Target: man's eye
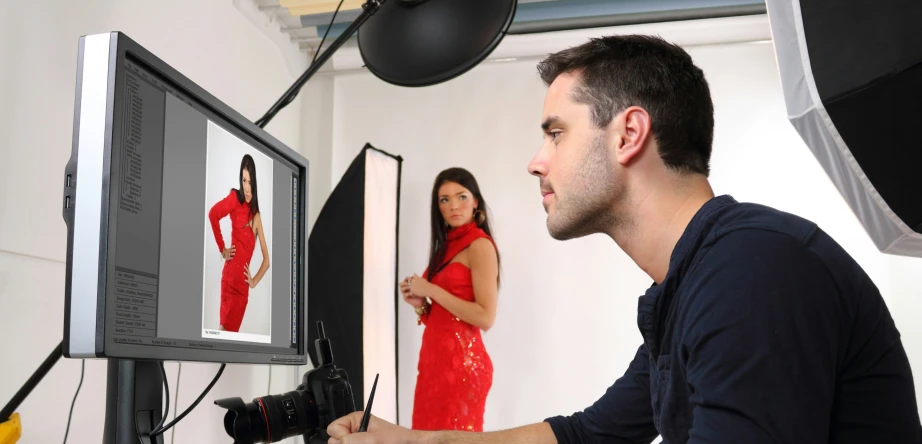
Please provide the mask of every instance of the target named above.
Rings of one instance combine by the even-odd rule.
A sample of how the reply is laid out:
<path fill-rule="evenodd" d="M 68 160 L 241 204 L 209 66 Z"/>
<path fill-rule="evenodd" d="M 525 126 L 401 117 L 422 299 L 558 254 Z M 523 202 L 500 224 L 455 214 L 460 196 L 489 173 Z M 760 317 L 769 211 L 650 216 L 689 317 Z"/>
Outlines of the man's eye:
<path fill-rule="evenodd" d="M 466 200 L 467 198 L 467 196 L 466 195 L 462 195 L 460 198 L 462 199 L 460 200 Z"/>

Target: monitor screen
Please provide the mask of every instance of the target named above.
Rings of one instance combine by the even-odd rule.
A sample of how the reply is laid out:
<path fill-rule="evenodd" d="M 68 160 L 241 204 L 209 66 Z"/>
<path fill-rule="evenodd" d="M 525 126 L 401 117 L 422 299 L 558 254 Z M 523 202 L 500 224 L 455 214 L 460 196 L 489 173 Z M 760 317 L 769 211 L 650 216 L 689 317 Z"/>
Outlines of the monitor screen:
<path fill-rule="evenodd" d="M 66 170 L 64 214 L 69 226 L 66 325 L 67 356 L 266 363 L 305 364 L 304 330 L 305 232 L 307 161 L 119 32 L 82 37 L 75 112 L 74 155 Z"/>

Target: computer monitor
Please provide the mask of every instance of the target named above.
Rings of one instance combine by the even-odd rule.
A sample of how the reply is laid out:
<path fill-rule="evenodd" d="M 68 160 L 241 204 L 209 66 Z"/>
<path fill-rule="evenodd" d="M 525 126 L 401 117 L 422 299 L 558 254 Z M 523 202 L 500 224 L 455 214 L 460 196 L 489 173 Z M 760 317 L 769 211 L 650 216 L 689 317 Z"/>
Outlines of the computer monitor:
<path fill-rule="evenodd" d="M 64 355 L 69 357 L 277 364 L 306 364 L 306 232 L 308 161 L 120 32 L 83 36 L 79 44 L 72 156 L 65 170 L 63 212 L 68 228 Z"/>

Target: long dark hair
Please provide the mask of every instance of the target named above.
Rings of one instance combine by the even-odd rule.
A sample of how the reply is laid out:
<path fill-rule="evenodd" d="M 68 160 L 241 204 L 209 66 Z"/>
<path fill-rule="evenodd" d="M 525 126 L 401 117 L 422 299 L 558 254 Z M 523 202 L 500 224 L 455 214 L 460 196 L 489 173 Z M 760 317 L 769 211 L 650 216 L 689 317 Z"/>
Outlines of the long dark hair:
<path fill-rule="evenodd" d="M 453 182 L 458 184 L 470 191 L 478 205 L 474 218 L 478 225 L 488 236 L 493 237 L 487 204 L 473 175 L 468 171 L 462 168 L 449 168 L 439 173 L 434 181 L 431 198 L 431 242 L 429 258 L 428 275 L 429 281 L 442 267 L 442 263 L 445 259 L 448 229 L 439 208 L 438 195 L 440 187 L 447 182 Z M 497 249 L 498 272 L 497 277 L 497 283 L 499 283 L 499 253 Z"/>
<path fill-rule="evenodd" d="M 241 204 L 245 202 L 245 196 L 243 184 L 243 171 L 245 170 L 249 173 L 250 179 L 252 198 L 249 204 L 250 206 L 250 214 L 249 220 L 252 221 L 259 212 L 257 186 L 256 169 L 254 160 L 248 153 L 243 156 L 239 173 L 239 189 L 235 190 L 237 195 L 238 200 Z"/>

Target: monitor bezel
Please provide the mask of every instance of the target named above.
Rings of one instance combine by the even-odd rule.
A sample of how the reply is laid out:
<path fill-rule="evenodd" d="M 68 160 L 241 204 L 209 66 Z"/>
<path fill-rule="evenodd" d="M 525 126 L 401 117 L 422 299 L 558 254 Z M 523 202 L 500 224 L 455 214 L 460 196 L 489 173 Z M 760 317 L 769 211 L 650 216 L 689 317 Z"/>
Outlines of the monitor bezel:
<path fill-rule="evenodd" d="M 75 358 L 105 358 L 232 363 L 303 365 L 307 363 L 306 295 L 307 283 L 307 208 L 309 164 L 308 160 L 247 119 L 122 32 L 82 36 L 79 40 L 72 155 L 65 169 L 64 217 L 68 230 L 65 295 L 64 356 Z M 271 150 L 297 168 L 299 178 L 298 269 L 297 324 L 299 328 L 296 353 L 286 352 L 289 348 L 274 347 L 274 351 L 252 351 L 220 350 L 120 343 L 106 339 L 106 301 L 107 277 L 114 239 L 110 230 L 111 163 L 114 135 L 122 125 L 118 100 L 124 100 L 119 81 L 124 75 L 126 59 L 140 63 L 223 120 Z M 74 256 L 89 259 L 74 262 Z"/>

